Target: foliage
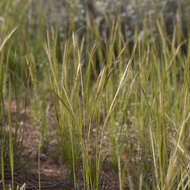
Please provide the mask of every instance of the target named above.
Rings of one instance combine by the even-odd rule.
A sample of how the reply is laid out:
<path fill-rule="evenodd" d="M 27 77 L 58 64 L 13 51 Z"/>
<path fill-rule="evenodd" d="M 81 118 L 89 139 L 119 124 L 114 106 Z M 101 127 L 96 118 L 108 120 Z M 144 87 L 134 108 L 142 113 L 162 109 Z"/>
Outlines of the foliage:
<path fill-rule="evenodd" d="M 161 4 L 152 1 L 155 23 L 147 21 L 145 17 L 136 24 L 132 20 L 133 32 L 128 39 L 123 32 L 122 15 L 126 10 L 119 10 L 121 15 L 117 13 L 115 17 L 110 7 L 110 13 L 103 17 L 107 32 L 104 36 L 100 23 L 92 20 L 92 13 L 87 12 L 78 20 L 74 19 L 78 12 L 71 13 L 71 9 L 76 9 L 80 4 L 71 4 L 65 1 L 65 5 L 68 27 L 60 32 L 61 22 L 56 27 L 53 20 L 46 18 L 49 8 L 40 14 L 40 4 L 35 7 L 35 2 L 29 1 L 25 4 L 20 0 L 14 1 L 1 1 L 0 8 L 2 14 L 0 18 L 0 102 L 1 148 L 1 176 L 5 190 L 5 166 L 9 166 L 12 179 L 10 186 L 14 187 L 14 172 L 19 161 L 16 157 L 19 140 L 17 135 L 22 126 L 19 125 L 18 118 L 12 123 L 11 102 L 16 101 L 16 114 L 19 114 L 19 106 L 22 101 L 29 107 L 33 121 L 37 125 L 40 132 L 39 147 L 39 156 L 42 148 L 48 148 L 51 127 L 55 130 L 56 149 L 54 155 L 59 161 L 60 166 L 64 162 L 68 165 L 76 190 L 79 180 L 78 173 L 81 172 L 84 189 L 101 189 L 101 172 L 105 162 L 113 167 L 118 176 L 118 183 L 121 190 L 126 188 L 125 183 L 132 189 L 189 189 L 189 145 L 190 89 L 189 67 L 190 45 L 189 38 L 185 38 L 189 33 L 189 28 L 183 34 L 183 18 L 179 17 L 173 22 L 172 31 L 168 33 L 167 18 L 164 11 L 156 12 Z M 188 1 L 184 2 L 184 10 L 189 8 Z M 182 9 L 176 8 L 175 14 L 179 14 Z M 79 31 L 81 23 L 85 25 L 83 29 Z M 36 10 L 38 14 L 32 15 L 32 10 Z M 40 180 L 40 160 L 38 157 L 39 171 Z M 87 6 L 83 0 L 81 6 Z M 8 109 L 4 103 L 8 101 Z M 130 33 L 130 28 L 124 30 Z M 17 10 L 22 10 L 19 15 Z M 49 121 L 51 116 L 53 123 Z M 147 5 L 151 4 L 147 0 Z M 133 7 L 129 10 L 133 12 Z M 175 1 L 167 1 L 171 3 Z"/>

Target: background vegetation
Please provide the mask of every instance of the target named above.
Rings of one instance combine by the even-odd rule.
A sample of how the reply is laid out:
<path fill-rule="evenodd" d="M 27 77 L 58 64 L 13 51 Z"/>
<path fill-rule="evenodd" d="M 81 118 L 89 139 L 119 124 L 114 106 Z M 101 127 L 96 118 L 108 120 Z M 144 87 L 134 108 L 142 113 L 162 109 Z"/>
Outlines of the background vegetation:
<path fill-rule="evenodd" d="M 106 171 L 106 167 L 116 175 L 117 189 L 190 189 L 189 165 L 190 131 L 189 125 L 190 109 L 190 79 L 189 70 L 190 65 L 189 16 L 190 2 L 186 0 L 156 1 L 152 0 L 142 1 L 105 1 L 52 1 L 44 5 L 44 1 L 37 2 L 33 1 L 9 0 L 1 0 L 0 5 L 0 126 L 0 158 L 2 186 L 6 190 L 6 173 L 9 172 L 11 176 L 11 188 L 14 189 L 14 174 L 17 167 L 26 167 L 23 158 L 24 136 L 22 131 L 26 130 L 19 119 L 21 108 L 29 109 L 32 122 L 33 129 L 40 131 L 38 152 L 39 179 L 40 181 L 40 154 L 50 148 L 52 139 L 57 142 L 52 156 L 57 160 L 59 165 L 66 164 L 75 189 L 79 188 L 78 184 L 82 184 L 82 189 L 111 189 L 109 181 L 102 181 L 102 173 Z M 15 113 L 10 109 L 13 102 L 15 103 Z M 51 134 L 52 129 L 55 133 Z"/>

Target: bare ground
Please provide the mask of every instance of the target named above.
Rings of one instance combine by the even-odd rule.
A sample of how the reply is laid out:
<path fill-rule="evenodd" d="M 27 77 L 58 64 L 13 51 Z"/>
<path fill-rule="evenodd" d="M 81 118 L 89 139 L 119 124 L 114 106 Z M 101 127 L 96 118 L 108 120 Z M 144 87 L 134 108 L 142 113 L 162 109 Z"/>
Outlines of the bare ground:
<path fill-rule="evenodd" d="M 19 163 L 15 167 L 14 177 L 15 185 L 23 186 L 27 189 L 39 189 L 39 177 L 41 189 L 64 190 L 71 190 L 75 188 L 73 182 L 69 176 L 69 170 L 66 164 L 60 164 L 54 155 L 54 152 L 56 148 L 56 142 L 54 138 L 51 139 L 47 149 L 41 149 L 40 154 L 38 154 L 39 150 L 39 145 L 40 133 L 38 127 L 34 123 L 32 119 L 30 109 L 20 103 L 19 108 L 19 113 L 16 112 L 16 103 L 13 101 L 10 107 L 11 111 L 13 130 L 15 133 L 14 127 L 16 120 L 19 125 L 18 136 L 19 141 L 21 142 L 18 149 L 20 153 L 19 159 L 15 161 Z M 105 160 L 101 170 L 100 177 L 100 189 L 115 190 L 119 189 L 118 177 L 112 166 L 110 166 L 109 162 Z M 81 178 L 78 185 L 79 189 L 85 189 L 83 185 L 82 178 L 82 166 L 79 166 L 77 177 Z M 5 171 L 5 181 L 6 185 L 11 184 L 11 178 L 10 171 Z M 8 111 L 8 102 L 5 102 L 6 112 Z M 56 134 L 52 126 L 51 133 Z M 126 183 L 125 185 L 125 189 L 128 189 Z M 40 175 L 38 174 L 40 170 Z"/>

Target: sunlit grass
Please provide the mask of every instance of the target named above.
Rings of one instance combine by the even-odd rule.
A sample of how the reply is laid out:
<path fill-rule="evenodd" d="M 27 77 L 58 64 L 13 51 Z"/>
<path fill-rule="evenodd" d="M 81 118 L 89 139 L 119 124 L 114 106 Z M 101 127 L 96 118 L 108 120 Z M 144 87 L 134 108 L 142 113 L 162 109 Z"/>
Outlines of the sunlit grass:
<path fill-rule="evenodd" d="M 89 14 L 87 15 L 86 32 L 81 34 L 72 24 L 64 41 L 60 41 L 59 34 L 55 28 L 48 29 L 44 18 L 45 12 L 39 19 L 39 27 L 32 27 L 33 20 L 24 20 L 28 4 L 23 7 L 20 0 L 14 4 L 10 1 L 0 3 L 0 9 L 4 11 L 2 16 L 4 20 L 0 28 L 1 37 L 0 46 L 0 109 L 1 177 L 3 189 L 6 189 L 5 170 L 9 169 L 11 176 L 11 188 L 14 189 L 14 171 L 21 160 L 17 158 L 17 135 L 19 127 L 18 117 L 13 124 L 11 105 L 12 101 L 16 101 L 16 115 L 19 116 L 19 103 L 24 102 L 30 109 L 35 129 L 40 131 L 38 158 L 39 189 L 43 189 L 40 183 L 40 153 L 44 147 L 48 148 L 50 141 L 49 116 L 50 114 L 54 122 L 53 128 L 56 132 L 54 137 L 57 143 L 54 155 L 59 162 L 60 166 L 65 163 L 69 169 L 71 179 L 75 182 L 75 190 L 81 182 L 84 189 L 101 189 L 101 177 L 105 162 L 109 164 L 110 170 L 116 172 L 119 189 L 126 189 L 126 184 L 129 189 L 189 189 L 189 149 L 189 145 L 190 89 L 189 66 L 190 44 L 188 37 L 184 38 L 180 30 L 180 22 L 175 24 L 173 34 L 168 34 L 162 15 L 158 15 L 157 21 L 148 28 L 145 18 L 143 28 L 140 35 L 137 28 L 132 41 L 124 38 L 121 29 L 121 25 L 119 17 L 111 21 L 108 15 L 105 19 L 110 29 L 102 40 L 102 32 L 97 24 L 91 22 Z M 23 8 L 20 15 L 15 16 L 19 7 Z M 12 15 L 7 14 L 12 6 Z M 8 109 L 4 104 L 8 101 Z M 37 33 L 33 37 L 33 32 Z"/>

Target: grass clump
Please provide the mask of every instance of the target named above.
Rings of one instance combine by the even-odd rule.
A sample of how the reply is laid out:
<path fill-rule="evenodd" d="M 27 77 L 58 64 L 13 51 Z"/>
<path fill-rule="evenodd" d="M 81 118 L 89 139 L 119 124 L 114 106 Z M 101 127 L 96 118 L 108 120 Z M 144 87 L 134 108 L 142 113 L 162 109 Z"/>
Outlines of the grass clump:
<path fill-rule="evenodd" d="M 0 99 L 1 171 L 2 187 L 6 190 L 6 168 L 11 173 L 11 188 L 15 189 L 15 174 L 18 164 L 22 165 L 22 160 L 18 159 L 20 136 L 24 138 L 23 130 L 19 118 L 22 104 L 29 109 L 34 131 L 39 131 L 37 163 L 38 169 L 39 188 L 43 189 L 41 182 L 41 154 L 51 148 L 51 141 L 55 141 L 54 151 L 51 156 L 58 161 L 59 166 L 67 165 L 70 178 L 74 183 L 74 189 L 78 189 L 81 185 L 83 189 L 134 189 L 189 189 L 189 119 L 190 115 L 189 82 L 189 57 L 190 53 L 189 38 L 183 36 L 180 26 L 180 22 L 173 25 L 173 34 L 168 34 L 166 25 L 162 14 L 158 14 L 154 23 L 147 27 L 146 17 L 143 21 L 143 26 L 139 36 L 138 26 L 134 32 L 132 41 L 124 37 L 121 23 L 120 16 L 113 18 L 111 14 L 104 17 L 108 27 L 104 37 L 100 26 L 96 23 L 91 21 L 91 15 L 87 14 L 85 31 L 79 32 L 72 24 L 72 16 L 70 22 L 71 26 L 66 34 L 67 38 L 61 40 L 59 32 L 55 28 L 47 26 L 44 16 L 45 12 L 39 17 L 38 28 L 34 23 L 33 17 L 25 17 L 29 4 L 23 7 L 20 1 L 9 1 L 0 4 L 0 8 L 5 10 L 3 17 L 8 24 L 0 24 L 0 31 L 3 37 L 0 43 Z M 113 179 L 112 183 L 106 180 L 106 175 Z M 22 8 L 22 12 L 15 17 L 17 10 Z M 13 111 L 11 105 L 15 102 L 15 114 Z M 12 7 L 12 14 L 9 14 L 9 7 Z"/>

